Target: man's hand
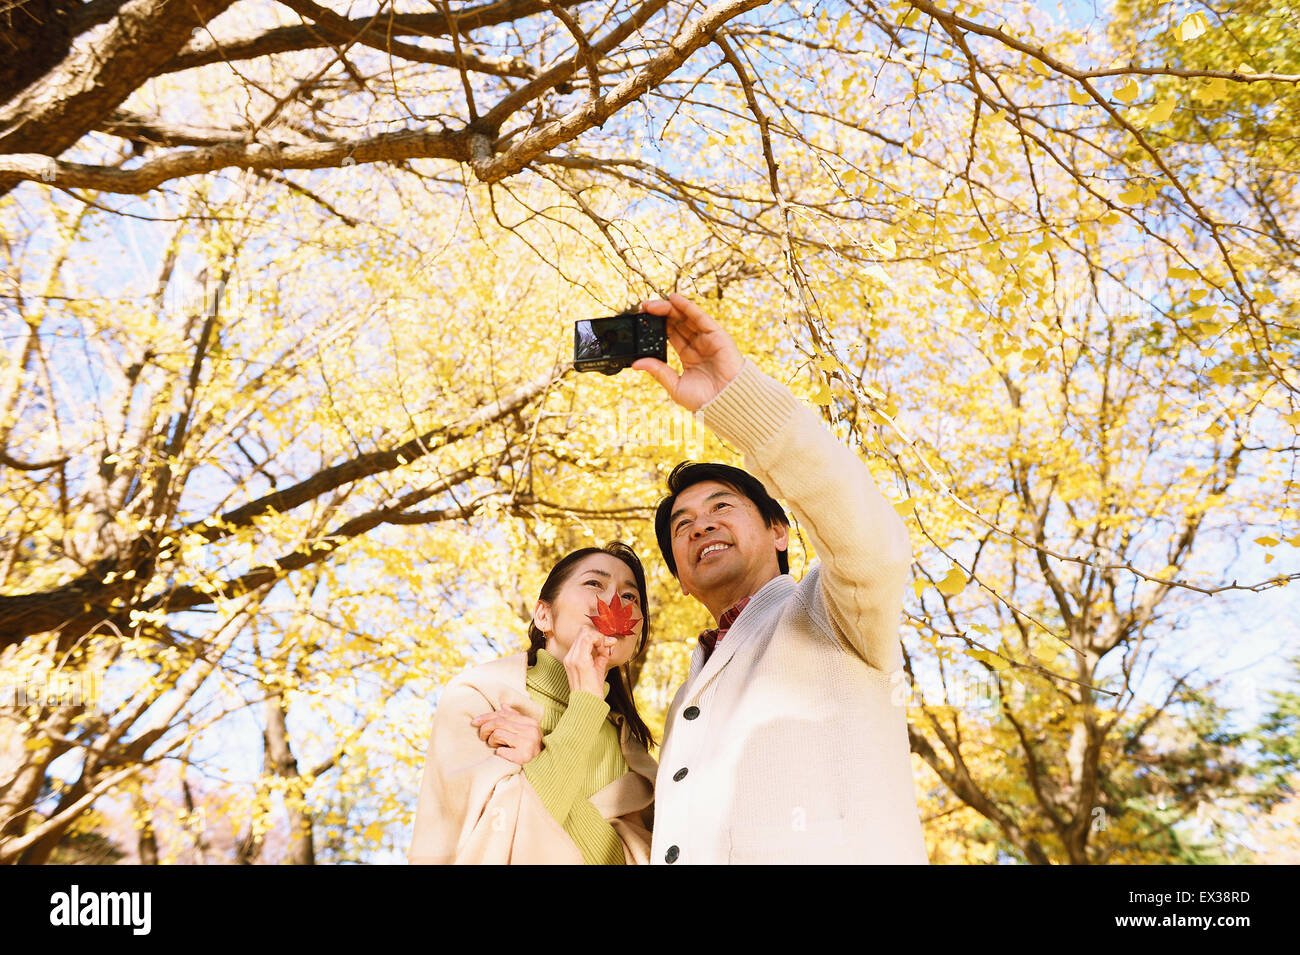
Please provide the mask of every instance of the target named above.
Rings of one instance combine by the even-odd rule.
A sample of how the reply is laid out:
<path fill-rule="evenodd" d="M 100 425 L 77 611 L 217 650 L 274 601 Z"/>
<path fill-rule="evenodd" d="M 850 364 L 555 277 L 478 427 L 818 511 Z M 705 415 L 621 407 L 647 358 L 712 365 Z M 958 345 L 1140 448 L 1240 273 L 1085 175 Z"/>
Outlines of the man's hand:
<path fill-rule="evenodd" d="M 470 724 L 478 728 L 480 738 L 496 749 L 496 754 L 521 766 L 536 757 L 542 749 L 542 735 L 538 721 L 518 711 L 507 705 L 496 711 L 478 716 Z"/>
<path fill-rule="evenodd" d="M 682 371 L 680 375 L 668 365 L 653 358 L 640 358 L 631 365 L 633 369 L 644 371 L 656 380 L 676 403 L 693 413 L 716 396 L 740 371 L 745 359 L 728 333 L 704 311 L 684 296 L 672 293 L 667 300 L 652 300 L 642 304 L 642 310 L 655 315 L 666 316 L 669 341 L 682 363 Z"/>

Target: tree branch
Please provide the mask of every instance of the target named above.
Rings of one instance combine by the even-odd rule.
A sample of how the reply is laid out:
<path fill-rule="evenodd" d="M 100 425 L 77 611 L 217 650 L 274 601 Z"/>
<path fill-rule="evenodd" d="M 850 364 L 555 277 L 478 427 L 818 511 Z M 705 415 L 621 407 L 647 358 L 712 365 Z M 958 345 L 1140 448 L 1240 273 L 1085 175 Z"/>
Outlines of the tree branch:
<path fill-rule="evenodd" d="M 440 158 L 464 162 L 470 158 L 470 138 L 466 132 L 434 132 L 419 130 L 381 134 L 358 140 L 305 145 L 276 146 L 257 143 L 229 144 L 175 152 L 153 159 L 134 169 L 115 169 L 56 160 L 41 154 L 0 155 L 0 175 L 8 173 L 23 179 L 54 184 L 61 188 L 88 188 L 111 193 L 142 194 L 169 180 L 230 168 L 265 170 L 333 168 L 356 163 L 389 162 L 422 158 Z"/>
<path fill-rule="evenodd" d="M 306 187 L 299 184 L 281 173 L 261 170 L 253 172 L 257 177 L 282 185 L 293 192 L 306 198 L 320 206 L 328 212 L 341 220 L 350 228 L 356 228 L 359 224 L 359 220 L 342 212 L 334 207 L 329 201 Z"/>
<path fill-rule="evenodd" d="M 69 460 L 67 456 L 43 462 L 24 462 L 13 457 L 4 451 L 0 451 L 0 464 L 17 470 L 32 471 L 44 470 L 61 466 Z"/>
<path fill-rule="evenodd" d="M 250 526 L 256 517 L 272 512 L 285 513 L 329 491 L 373 474 L 392 470 L 475 433 L 490 423 L 511 417 L 549 387 L 567 371 L 567 366 L 557 373 L 530 383 L 506 398 L 489 404 L 458 422 L 431 430 L 394 448 L 363 454 L 319 472 L 308 479 L 283 490 L 262 497 L 224 514 L 210 522 L 198 522 L 182 528 L 183 532 L 197 533 L 210 542 L 227 536 L 237 528 Z"/>
<path fill-rule="evenodd" d="M 247 130 L 202 127 L 152 120 L 126 110 L 117 109 L 97 129 L 108 134 L 133 141 L 162 146 L 193 146 L 200 147 L 247 143 Z"/>
<path fill-rule="evenodd" d="M 765 4 L 769 0 L 722 0 L 706 9 L 700 17 L 669 44 L 667 50 L 651 59 L 641 70 L 618 84 L 607 95 L 586 102 L 566 115 L 525 135 L 504 153 L 492 157 L 485 136 L 474 137 L 470 164 L 479 180 L 487 183 L 498 182 L 518 172 L 533 159 L 560 144 L 574 139 L 586 130 L 599 125 L 624 106 L 640 97 L 682 65 L 694 52 L 712 41 L 715 34 L 728 20 Z M 559 82 L 572 73 L 578 62 L 576 56 L 562 67 L 544 74 L 536 83 L 541 83 L 564 67 L 568 73 L 553 82 Z M 512 97 L 507 97 L 483 119 L 487 126 L 503 118 L 500 111 Z M 625 22 L 592 48 L 602 53 L 604 44 L 612 44 L 611 38 L 626 27 Z M 642 9 L 660 6 L 657 0 L 652 0 Z"/>
<path fill-rule="evenodd" d="M 598 60 L 591 47 L 588 39 L 574 16 L 570 14 L 554 0 L 544 0 L 548 9 L 560 20 L 573 36 L 578 48 L 578 55 L 585 63 L 591 82 L 589 97 L 594 100 L 599 98 L 600 88 L 600 78 Z"/>
<path fill-rule="evenodd" d="M 307 24 L 274 28 L 255 35 L 193 44 L 167 63 L 159 72 L 170 73 L 215 63 L 245 60 L 281 53 L 321 48 L 330 45 L 319 30 Z M 446 17 L 441 12 L 420 14 L 396 14 L 385 20 L 383 27 L 371 26 L 372 17 L 346 19 L 337 25 L 351 37 L 365 34 L 376 42 L 387 42 L 388 36 L 416 36 L 433 37 L 448 36 L 451 31 Z M 464 35 L 475 29 L 502 24 L 532 16 L 546 10 L 546 4 L 535 0 L 498 0 L 463 10 L 455 15 L 457 33 Z M 437 65 L 455 66 L 453 54 L 436 51 L 423 51 L 429 55 L 447 56 L 448 60 Z M 553 0 L 564 6 L 575 6 L 588 0 Z M 486 67 L 492 61 L 482 60 Z"/>
<path fill-rule="evenodd" d="M 0 152 L 56 156 L 94 128 L 187 44 L 194 29 L 205 25 L 232 4 L 233 0 L 126 0 L 103 38 L 88 50 L 73 49 L 62 61 L 22 92 L 0 106 Z M 9 191 L 25 176 L 0 175 L 0 196 Z M 5 173 L 21 172 L 4 168 Z"/>
<path fill-rule="evenodd" d="M 461 506 L 413 514 L 406 513 L 410 507 L 453 488 L 477 476 L 475 467 L 466 467 L 452 473 L 432 487 L 409 493 L 391 507 L 375 509 L 346 521 L 307 546 L 277 559 L 271 563 L 254 568 L 239 577 L 206 585 L 179 588 L 157 596 L 142 605 L 145 610 L 162 610 L 169 613 L 209 604 L 219 598 L 229 599 L 247 594 L 276 582 L 289 573 L 330 557 L 345 543 L 382 524 L 423 524 L 469 518 L 482 508 L 485 497 Z"/>
<path fill-rule="evenodd" d="M 494 421 L 512 416 L 569 370 L 564 365 L 551 376 L 533 382 L 504 399 L 493 402 L 455 424 L 427 432 L 395 448 L 359 456 L 325 470 L 285 490 L 265 496 L 216 518 L 186 526 L 172 534 L 193 533 L 210 542 L 222 539 L 240 527 L 250 527 L 256 517 L 269 513 L 287 511 L 341 486 L 384 471 L 390 471 L 474 433 Z M 67 641 L 108 620 L 123 616 L 134 597 L 134 584 L 121 576 L 127 569 L 114 556 L 101 560 L 79 577 L 48 591 L 0 596 L 0 648 L 19 643 L 28 636 L 58 629 Z M 321 560 L 338 548 L 337 540 L 357 536 L 382 523 L 396 523 L 405 510 L 445 489 L 440 486 L 411 493 L 395 504 L 354 517 L 308 548 L 251 571 L 236 580 L 206 588 L 185 588 L 158 595 L 135 609 L 182 609 L 212 602 L 216 593 L 239 594 L 272 582 L 283 574 Z M 141 560 L 149 561 L 160 546 L 152 540 L 137 540 L 129 550 L 142 552 Z M 105 579 L 113 570 L 118 573 L 106 584 Z M 466 481 L 474 474 L 457 472 Z M 432 518 L 426 515 L 417 522 L 428 523 Z"/>
<path fill-rule="evenodd" d="M 518 59 L 493 60 L 428 49 L 396 39 L 390 32 L 376 23 L 378 12 L 367 20 L 351 20 L 308 0 L 278 0 L 301 16 L 312 21 L 326 40 L 347 44 L 356 43 L 406 60 L 441 66 L 458 67 L 493 75 L 530 78 L 536 71 Z M 461 29 L 447 31 L 451 36 L 454 45 L 459 46 L 458 36 Z M 459 28 L 459 17 L 455 17 L 454 21 Z M 229 51 L 223 43 L 222 49 Z"/>

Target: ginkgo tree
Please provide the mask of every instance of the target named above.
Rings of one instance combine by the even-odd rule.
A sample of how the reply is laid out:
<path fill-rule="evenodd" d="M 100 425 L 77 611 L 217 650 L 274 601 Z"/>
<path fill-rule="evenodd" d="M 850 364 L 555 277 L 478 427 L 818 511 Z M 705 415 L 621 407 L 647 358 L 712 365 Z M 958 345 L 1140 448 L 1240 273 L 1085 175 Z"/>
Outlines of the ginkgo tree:
<path fill-rule="evenodd" d="M 420 637 L 455 614 L 437 598 L 460 583 L 452 575 L 440 589 L 419 587 L 420 574 L 454 573 L 455 562 L 440 548 L 423 569 L 409 565 L 410 545 L 382 534 L 384 528 L 414 529 L 546 506 L 521 482 L 545 444 L 525 415 L 564 374 L 551 343 L 555 311 L 530 306 L 539 324 L 535 351 L 493 320 L 526 298 L 555 303 L 554 281 L 500 258 L 495 272 L 442 262 L 421 278 L 416 260 L 398 264 L 399 250 L 373 251 L 366 269 L 355 273 L 340 261 L 353 251 L 321 232 L 312 245 L 257 258 L 256 280 L 236 291 L 248 229 L 257 225 L 257 203 L 273 216 L 275 198 L 257 190 L 239 195 L 239 225 L 222 235 L 220 225 L 188 232 L 183 219 L 163 244 L 142 304 L 132 303 L 141 277 L 134 272 L 108 296 L 97 263 L 64 254 L 85 238 L 112 241 L 111 227 L 76 210 L 52 247 L 46 291 L 23 317 L 21 392 L 11 399 L 10 437 L 40 469 L 12 467 L 6 473 L 7 584 L 27 592 L 6 599 L 6 675 L 17 679 L 26 706 L 5 710 L 4 858 L 40 862 L 93 800 L 162 760 L 177 760 L 242 709 L 260 708 L 266 754 L 265 788 L 292 805 L 304 781 L 334 769 L 390 693 L 444 659 L 464 661 L 454 644 Z M 337 734 L 312 758 L 294 756 L 286 707 L 355 672 L 372 682 L 354 694 L 335 693 Z M 32 811 L 51 764 L 67 753 L 77 757 L 77 771 L 34 826 Z M 170 307 L 168 283 L 199 283 L 210 262 L 228 281 Z M 402 624 L 370 639 L 386 601 Z M 66 316 L 48 302 L 83 299 L 88 306 Z M 102 690 L 52 697 L 55 675 L 69 687 Z M 97 355 L 93 376 L 83 376 L 85 352 Z M 320 299 L 322 282 L 334 283 L 334 298 Z M 454 544 L 461 561 L 483 555 Z"/>
<path fill-rule="evenodd" d="M 65 30 L 16 32 L 2 83 L 6 370 L 0 400 L 4 501 L 0 633 L 6 674 L 97 674 L 103 705 L 30 705 L 1 712 L 0 859 L 41 861 L 97 798 L 166 780 L 157 763 L 215 766 L 212 740 L 238 739 L 257 755 L 236 789 L 247 858 L 274 819 L 288 819 L 296 859 L 400 849 L 400 829 L 380 824 L 410 812 L 431 702 L 441 681 L 474 656 L 516 647 L 542 575 L 568 547 L 621 535 L 651 557 L 655 482 L 687 449 L 611 427 L 619 408 L 651 401 L 644 384 L 563 374 L 566 323 L 675 288 L 696 296 L 729 327 L 748 356 L 822 408 L 828 424 L 871 462 L 913 527 L 917 586 L 906 604 L 912 679 L 998 685 L 996 711 L 917 703 L 912 731 L 936 855 L 997 851 L 1031 861 L 1145 860 L 1180 851 L 1178 822 L 1158 814 L 1231 794 L 1245 773 L 1230 740 L 1196 735 L 1213 721 L 1212 679 L 1142 678 L 1171 666 L 1196 601 L 1277 588 L 1294 579 L 1296 357 L 1294 173 L 1284 118 L 1300 71 L 1264 7 L 1120 6 L 1109 31 L 1054 21 L 1031 4 L 837 3 L 489 3 L 347 14 L 315 4 L 133 2 L 58 8 Z M 652 728 L 682 673 L 698 614 L 650 559 L 655 647 L 636 672 Z M 1266 574 L 1234 581 L 1218 548 L 1242 537 L 1271 556 Z M 704 435 L 692 456 L 729 454 Z M 967 840 L 953 820 L 984 819 Z"/>

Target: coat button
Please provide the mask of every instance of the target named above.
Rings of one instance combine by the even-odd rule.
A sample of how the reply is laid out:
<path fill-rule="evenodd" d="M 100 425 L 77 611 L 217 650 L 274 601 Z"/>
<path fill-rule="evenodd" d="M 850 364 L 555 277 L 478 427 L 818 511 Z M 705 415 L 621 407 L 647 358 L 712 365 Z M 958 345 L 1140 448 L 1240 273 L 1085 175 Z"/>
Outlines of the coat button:
<path fill-rule="evenodd" d="M 683 711 L 683 717 L 688 720 L 694 720 L 699 716 L 700 712 L 699 708 L 696 706 L 690 706 Z"/>
<path fill-rule="evenodd" d="M 675 844 L 667 850 L 665 857 L 665 861 L 670 864 L 675 862 L 679 856 L 679 849 Z"/>
<path fill-rule="evenodd" d="M 688 769 L 684 767 L 676 772 L 672 777 L 674 781 L 680 781 L 685 778 L 688 773 Z"/>

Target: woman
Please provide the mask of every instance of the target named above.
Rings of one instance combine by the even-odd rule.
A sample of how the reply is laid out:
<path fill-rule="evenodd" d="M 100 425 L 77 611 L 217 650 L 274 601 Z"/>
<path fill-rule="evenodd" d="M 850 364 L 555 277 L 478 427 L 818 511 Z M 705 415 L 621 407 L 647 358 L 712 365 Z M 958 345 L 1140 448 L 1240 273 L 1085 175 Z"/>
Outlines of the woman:
<path fill-rule="evenodd" d="M 647 752 L 651 735 L 635 709 L 625 665 L 644 651 L 647 639 L 647 596 L 643 567 L 630 546 L 615 541 L 602 548 L 583 548 L 566 556 L 549 572 L 534 610 L 529 649 L 458 674 L 444 689 L 436 708 L 408 859 L 413 863 L 623 864 L 648 862 L 650 813 L 656 765 Z M 588 619 L 616 600 L 632 604 L 634 620 L 627 635 L 606 636 Z M 539 752 L 534 722 L 539 723 L 544 739 Z"/>

